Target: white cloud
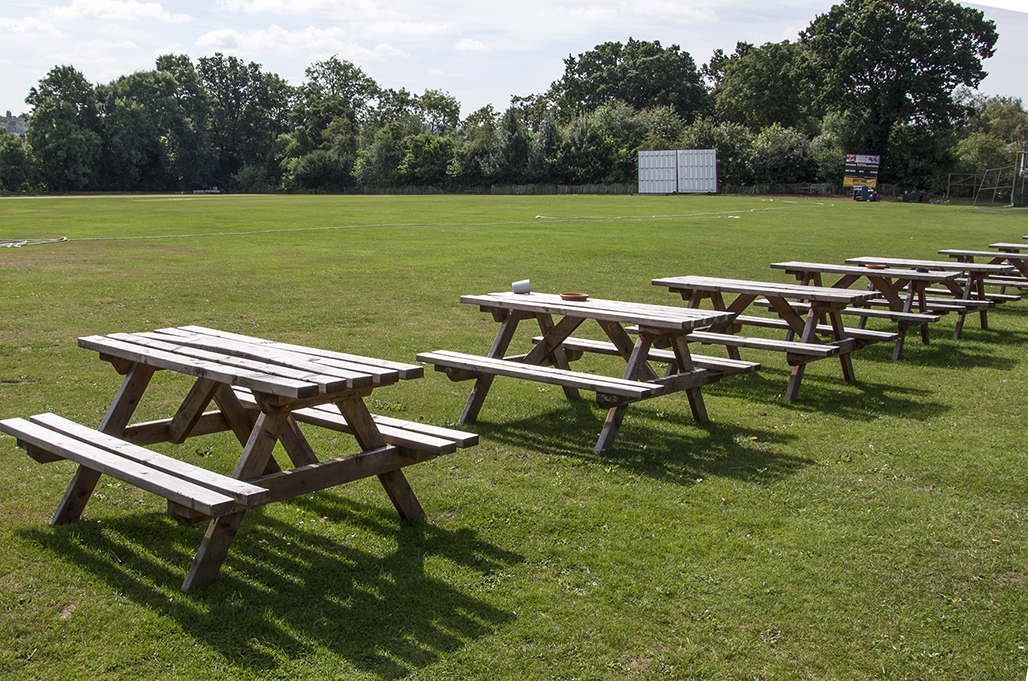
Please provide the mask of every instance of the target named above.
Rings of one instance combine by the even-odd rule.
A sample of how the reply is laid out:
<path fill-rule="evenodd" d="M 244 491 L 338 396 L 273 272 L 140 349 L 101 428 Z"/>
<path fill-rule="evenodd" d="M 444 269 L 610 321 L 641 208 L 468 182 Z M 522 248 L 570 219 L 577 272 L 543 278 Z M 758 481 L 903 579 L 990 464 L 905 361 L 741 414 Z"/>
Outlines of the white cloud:
<path fill-rule="evenodd" d="M 21 19 L 14 19 L 0 18 L 0 33 L 6 37 L 19 36 L 23 36 L 43 38 L 59 38 L 64 34 L 56 28 L 52 24 L 33 17 L 28 17 Z"/>
<path fill-rule="evenodd" d="M 171 23 L 183 23 L 191 20 L 188 14 L 171 14 L 158 3 L 142 3 L 135 0 L 73 0 L 70 5 L 53 7 L 43 11 L 43 16 L 56 20 L 72 22 L 87 19 L 106 21 L 114 20 L 118 21 L 147 20 Z"/>
<path fill-rule="evenodd" d="M 455 47 L 458 51 L 475 52 L 488 52 L 489 48 L 485 44 L 478 40 L 469 38 L 465 38 L 456 43 Z"/>
<path fill-rule="evenodd" d="M 387 35 L 401 37 L 419 37 L 445 35 L 456 31 L 451 25 L 445 24 L 425 22 L 388 20 L 390 21 L 366 22 L 355 22 L 353 26 L 355 30 L 367 35 Z"/>
<path fill-rule="evenodd" d="M 319 28 L 311 27 L 296 31 L 290 31 L 273 24 L 269 29 L 238 31 L 234 29 L 220 29 L 206 33 L 196 41 L 199 46 L 217 50 L 257 56 L 267 52 L 296 56 L 337 54 L 346 59 L 356 62 L 376 61 L 407 56 L 403 50 L 384 43 L 371 48 L 364 47 L 353 40 L 349 31 L 338 27 Z"/>

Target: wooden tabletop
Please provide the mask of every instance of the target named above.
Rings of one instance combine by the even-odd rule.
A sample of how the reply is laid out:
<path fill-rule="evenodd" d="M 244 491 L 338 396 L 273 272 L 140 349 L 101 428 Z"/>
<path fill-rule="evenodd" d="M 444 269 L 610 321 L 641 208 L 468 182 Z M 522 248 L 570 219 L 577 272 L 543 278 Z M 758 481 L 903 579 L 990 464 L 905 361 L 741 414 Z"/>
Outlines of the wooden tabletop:
<path fill-rule="evenodd" d="M 882 264 L 899 268 L 921 268 L 968 272 L 969 273 L 996 274 L 1014 271 L 1013 267 L 1009 265 L 978 263 L 966 263 L 960 262 L 877 257 L 871 256 L 860 257 L 847 259 L 845 263 L 862 265 L 869 264 Z"/>
<path fill-rule="evenodd" d="M 811 300 L 821 303 L 840 303 L 850 305 L 874 299 L 880 295 L 876 292 L 761 281 L 742 280 L 690 275 L 655 279 L 651 283 L 658 286 L 665 286 L 672 290 L 693 290 L 712 291 L 782 298 Z"/>
<path fill-rule="evenodd" d="M 938 270 L 926 272 L 919 272 L 915 269 L 905 268 L 894 268 L 874 269 L 863 266 L 825 263 L 815 263 L 800 261 L 788 261 L 786 262 L 772 263 L 770 267 L 791 272 L 815 272 L 835 274 L 886 277 L 890 278 L 908 280 L 919 280 L 937 282 L 955 279 L 959 276 L 959 272 Z"/>
<path fill-rule="evenodd" d="M 1028 244 L 1024 243 L 994 243 L 989 245 L 989 248 L 998 249 L 1002 251 L 1009 250 L 1014 250 L 1018 251 L 1028 249 Z"/>
<path fill-rule="evenodd" d="M 591 298 L 585 301 L 565 301 L 559 295 L 539 293 L 518 294 L 505 292 L 482 295 L 466 295 L 461 297 L 461 303 L 478 305 L 484 308 L 500 308 L 618 322 L 655 328 L 688 330 L 730 321 L 735 317 L 733 313 Z"/>
<path fill-rule="evenodd" d="M 1015 260 L 1028 261 L 1028 253 L 1007 253 L 991 251 L 952 249 L 945 249 L 937 251 L 939 254 L 946 255 L 953 257 L 983 257 L 995 259 L 1000 258 L 1012 261 Z"/>
<path fill-rule="evenodd" d="M 342 393 L 348 390 L 364 389 L 422 376 L 425 369 L 419 365 L 399 363 L 278 342 L 196 326 L 186 326 L 139 333 L 115 333 L 102 336 L 86 336 L 78 339 L 78 346 L 99 352 L 102 356 L 146 365 L 284 397 L 305 398 Z"/>

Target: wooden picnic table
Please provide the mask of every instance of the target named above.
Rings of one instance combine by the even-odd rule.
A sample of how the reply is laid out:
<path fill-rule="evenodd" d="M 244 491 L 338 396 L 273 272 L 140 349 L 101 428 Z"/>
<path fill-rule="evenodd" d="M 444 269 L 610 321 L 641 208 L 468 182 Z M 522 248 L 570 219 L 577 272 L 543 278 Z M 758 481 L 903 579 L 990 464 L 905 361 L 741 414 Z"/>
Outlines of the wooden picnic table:
<path fill-rule="evenodd" d="M 988 329 L 987 310 L 995 305 L 995 301 L 988 298 L 985 292 L 985 279 L 991 276 L 1008 274 L 1015 269 L 1009 265 L 962 262 L 863 256 L 846 260 L 846 264 L 865 265 L 884 265 L 888 267 L 927 270 L 939 270 L 960 272 L 964 274 L 963 288 L 958 280 L 942 282 L 944 289 L 939 293 L 948 293 L 953 300 L 929 300 L 929 303 L 955 303 L 965 307 L 959 312 L 954 332 L 954 339 L 960 339 L 966 315 L 970 312 L 979 311 L 981 329 Z"/>
<path fill-rule="evenodd" d="M 953 281 L 959 276 L 958 272 L 935 270 L 920 271 L 907 268 L 892 268 L 881 266 L 870 268 L 865 266 L 797 261 L 771 263 L 773 269 L 781 269 L 794 275 L 802 285 L 824 286 L 824 275 L 840 276 L 830 287 L 846 289 L 865 279 L 870 287 L 880 294 L 880 299 L 866 302 L 864 307 L 843 309 L 841 313 L 860 316 L 859 328 L 864 328 L 869 317 L 885 318 L 897 323 L 899 335 L 895 343 L 893 357 L 894 361 L 900 359 L 907 330 L 919 327 L 922 343 L 929 344 L 927 323 L 938 321 L 940 317 L 929 309 L 926 296 L 927 286 Z M 884 305 L 887 310 L 879 310 L 869 307 L 878 304 Z"/>
<path fill-rule="evenodd" d="M 788 342 L 797 335 L 801 344 L 810 346 L 827 345 L 835 350 L 831 355 L 807 356 L 794 355 L 790 360 L 792 371 L 784 399 L 793 402 L 797 397 L 806 364 L 830 356 L 839 356 L 844 379 L 849 383 L 855 380 L 850 354 L 858 347 L 880 340 L 895 341 L 897 334 L 845 328 L 841 318 L 841 310 L 873 300 L 878 294 L 874 292 L 703 276 L 678 276 L 654 279 L 652 284 L 666 287 L 687 301 L 690 308 L 699 308 L 702 300 L 709 298 L 714 309 L 735 313 L 734 322 L 786 330 Z M 779 315 L 779 319 L 742 315 L 757 300 L 764 301 Z M 709 331 L 730 334 L 735 332 L 733 321 L 713 325 Z M 735 293 L 735 299 L 727 306 L 723 296 Z M 731 358 L 738 357 L 737 348 L 729 348 Z M 818 334 L 829 336 L 829 343 L 823 343 Z"/>
<path fill-rule="evenodd" d="M 50 414 L 0 422 L 0 430 L 16 436 L 34 458 L 44 462 L 66 457 L 81 464 L 50 523 L 57 525 L 79 518 L 101 474 L 108 474 L 167 498 L 170 515 L 182 522 L 211 521 L 182 586 L 184 591 L 214 580 L 247 509 L 376 475 L 402 518 L 421 518 L 425 513 L 400 469 L 477 443 L 476 435 L 370 414 L 364 400 L 376 389 L 423 376 L 423 366 L 286 344 L 192 325 L 140 333 L 117 333 L 79 338 L 79 346 L 95 351 L 125 377 L 97 431 Z M 231 476 L 223 476 L 146 449 L 144 445 L 161 442 L 180 443 L 193 436 L 232 430 L 244 448 Z M 175 414 L 165 419 L 132 424 L 130 420 L 156 372 L 164 370 L 196 379 Z M 309 423 L 354 435 L 359 453 L 319 460 L 298 424 Z M 283 471 L 272 453 L 279 442 L 294 466 Z"/>
<path fill-rule="evenodd" d="M 960 249 L 943 249 L 938 253 L 954 258 L 960 262 L 971 263 L 975 262 L 976 258 L 983 258 L 988 264 L 1006 264 L 1016 269 L 1016 274 L 1010 275 L 996 275 L 984 280 L 984 284 L 1001 287 L 997 302 L 1003 302 L 1013 299 L 1019 299 L 1019 296 L 1008 296 L 1005 292 L 1006 288 L 1011 286 L 1028 287 L 1028 254 L 1020 251 L 1024 244 L 1008 244 L 1000 243 L 990 245 L 990 248 L 997 248 L 998 252 Z"/>
<path fill-rule="evenodd" d="M 432 364 L 454 381 L 475 379 L 475 384 L 459 420 L 463 423 L 476 420 L 495 376 L 501 375 L 562 386 L 568 399 L 577 399 L 579 390 L 595 391 L 598 405 L 609 410 L 595 450 L 598 454 L 611 449 L 630 403 L 674 392 L 685 391 L 694 417 L 700 422 L 708 419 L 700 388 L 729 374 L 758 370 L 760 364 L 691 355 L 686 339 L 694 330 L 732 321 L 734 314 L 591 298 L 584 301 L 566 301 L 558 295 L 539 293 L 492 293 L 484 295 L 463 295 L 460 302 L 478 306 L 501 324 L 486 357 L 442 350 L 418 354 L 418 360 Z M 596 352 L 621 356 L 627 363 L 621 378 L 574 371 L 568 365 L 584 352 Z M 520 322 L 535 319 L 542 334 L 527 353 L 511 356 L 506 354 Z M 572 334 L 589 319 L 597 322 L 609 341 L 571 338 Z M 649 364 L 650 360 L 668 364 L 663 376 Z M 554 323 L 554 315 L 562 318 Z"/>

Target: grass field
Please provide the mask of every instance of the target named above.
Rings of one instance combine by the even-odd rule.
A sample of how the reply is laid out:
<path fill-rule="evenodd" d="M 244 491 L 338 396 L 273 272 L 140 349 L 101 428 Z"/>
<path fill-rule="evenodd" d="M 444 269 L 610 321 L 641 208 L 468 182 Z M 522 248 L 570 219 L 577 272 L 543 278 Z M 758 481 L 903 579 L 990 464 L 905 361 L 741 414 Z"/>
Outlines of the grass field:
<path fill-rule="evenodd" d="M 633 405 L 611 454 L 592 454 L 605 413 L 590 399 L 569 404 L 559 388 L 498 378 L 478 422 L 463 427 L 481 434 L 481 445 L 408 470 L 428 520 L 402 524 L 378 483 L 367 481 L 249 512 L 216 583 L 186 594 L 178 590 L 205 526 L 178 527 L 157 498 L 104 477 L 80 522 L 52 529 L 47 522 L 75 467 L 67 462 L 37 465 L 6 436 L 0 441 L 0 678 L 11 679 L 870 679 L 1022 679 L 1028 667 L 1028 469 L 1025 423 L 1028 413 L 1028 300 L 997 307 L 986 331 L 970 318 L 961 341 L 952 340 L 952 315 L 933 326 L 927 347 L 910 337 L 900 362 L 890 361 L 891 346 L 872 346 L 853 355 L 858 382 L 845 384 L 833 360 L 809 365 L 798 402 L 781 401 L 789 370 L 782 355 L 743 353 L 764 368 L 703 389 L 711 422 L 695 424 L 683 393 Z M 653 277 L 697 274 L 790 281 L 768 263 L 792 259 L 833 262 L 860 255 L 933 258 L 939 248 L 975 248 L 1028 235 L 1028 212 L 943 206 L 759 197 L 514 197 L 137 196 L 0 199 L 0 239 L 67 239 L 0 250 L 0 418 L 49 410 L 97 426 L 120 381 L 110 365 L 76 346 L 77 336 L 191 324 L 403 361 L 433 348 L 485 353 L 497 328 L 491 317 L 458 302 L 460 294 L 507 290 L 513 280 L 530 278 L 534 290 L 680 305 Z M 454 426 L 470 387 L 429 370 L 424 379 L 375 391 L 371 410 Z M 222 472 L 230 471 L 239 451 L 232 436 L 211 436 L 161 450 Z M 166 416 L 188 384 L 160 373 L 139 418 Z M 315 450 L 330 449 L 337 436 L 311 433 Z"/>

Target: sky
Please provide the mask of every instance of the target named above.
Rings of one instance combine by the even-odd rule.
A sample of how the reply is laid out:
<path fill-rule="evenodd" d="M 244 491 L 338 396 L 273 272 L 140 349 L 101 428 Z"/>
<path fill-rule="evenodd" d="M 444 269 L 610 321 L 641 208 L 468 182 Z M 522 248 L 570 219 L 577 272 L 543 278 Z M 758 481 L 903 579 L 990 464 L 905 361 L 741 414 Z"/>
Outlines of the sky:
<path fill-rule="evenodd" d="M 481 0 L 250 0 L 6 0 L 0 7 L 0 112 L 27 113 L 27 92 L 56 65 L 72 65 L 94 84 L 109 83 L 122 75 L 153 69 L 158 55 L 184 53 L 194 60 L 220 52 L 257 64 L 297 86 L 304 81 L 307 66 L 333 56 L 353 62 L 382 86 L 419 94 L 430 88 L 447 92 L 461 103 L 464 116 L 487 104 L 505 111 L 512 97 L 542 93 L 564 73 L 563 59 L 608 41 L 627 42 L 629 38 L 680 46 L 701 66 L 719 48 L 732 53 L 738 40 L 756 44 L 793 40 L 818 15 L 829 11 L 833 0 L 520 0 L 516 2 Z M 967 3 L 995 22 L 1000 36 L 995 56 L 985 62 L 989 75 L 978 89 L 985 94 L 1019 97 L 1028 105 L 1028 0 L 997 0 L 987 3 Z"/>

